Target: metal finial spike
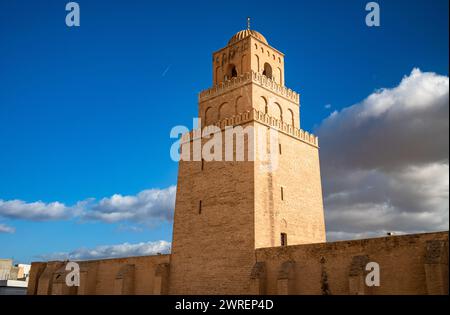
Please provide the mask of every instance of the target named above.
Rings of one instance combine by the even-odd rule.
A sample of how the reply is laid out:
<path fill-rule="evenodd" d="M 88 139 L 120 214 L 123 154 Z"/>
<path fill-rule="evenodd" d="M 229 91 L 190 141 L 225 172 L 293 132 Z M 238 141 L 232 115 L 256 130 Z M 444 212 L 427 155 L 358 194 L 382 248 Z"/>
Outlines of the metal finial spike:
<path fill-rule="evenodd" d="M 247 29 L 250 30 L 250 17 L 247 17 Z"/>

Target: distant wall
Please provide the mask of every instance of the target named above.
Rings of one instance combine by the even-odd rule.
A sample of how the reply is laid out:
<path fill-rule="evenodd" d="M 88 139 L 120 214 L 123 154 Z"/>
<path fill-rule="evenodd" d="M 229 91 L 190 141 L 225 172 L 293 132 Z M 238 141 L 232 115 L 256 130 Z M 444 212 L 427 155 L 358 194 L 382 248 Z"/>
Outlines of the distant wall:
<path fill-rule="evenodd" d="M 256 263 L 248 271 L 246 280 L 249 284 L 249 289 L 244 294 L 311 294 L 316 295 L 329 294 L 336 295 L 359 294 L 372 295 L 395 294 L 448 294 L 448 231 L 435 233 L 417 234 L 359 240 L 265 248 L 257 249 L 252 257 Z M 65 294 L 69 295 L 100 294 L 167 294 L 187 291 L 190 282 L 179 282 L 169 289 L 169 255 L 135 257 L 79 262 L 81 275 L 80 287 L 66 287 L 65 282 L 65 262 L 32 263 L 30 276 L 28 294 Z M 218 272 L 216 278 L 211 274 L 210 283 L 217 283 L 217 279 L 228 279 L 228 285 L 217 289 L 210 294 L 235 294 L 239 289 L 242 281 L 237 281 L 232 274 L 223 275 Z M 380 267 L 380 286 L 368 287 L 364 284 L 367 272 L 365 268 L 368 262 L 377 262 Z M 242 268 L 243 264 L 236 264 L 236 270 Z M 190 267 L 185 264 L 184 268 Z M 231 282 L 236 284 L 232 287 Z"/>
<path fill-rule="evenodd" d="M 256 250 L 257 261 L 251 274 L 252 294 L 394 294 L 448 294 L 448 232 L 419 234 L 327 243 L 265 248 Z M 380 287 L 366 287 L 365 278 L 368 273 L 365 269 L 367 262 L 377 262 L 380 267 Z"/>
<path fill-rule="evenodd" d="M 65 283 L 65 279 L 68 272 L 65 270 L 66 262 L 32 263 L 27 294 L 32 295 L 57 295 L 61 294 L 70 295 L 81 295 L 90 294 L 94 295 L 111 294 L 145 295 L 150 294 L 168 294 L 169 255 L 158 255 L 155 256 L 131 257 L 125 258 L 85 261 L 78 262 L 80 269 L 80 287 L 68 287 Z"/>

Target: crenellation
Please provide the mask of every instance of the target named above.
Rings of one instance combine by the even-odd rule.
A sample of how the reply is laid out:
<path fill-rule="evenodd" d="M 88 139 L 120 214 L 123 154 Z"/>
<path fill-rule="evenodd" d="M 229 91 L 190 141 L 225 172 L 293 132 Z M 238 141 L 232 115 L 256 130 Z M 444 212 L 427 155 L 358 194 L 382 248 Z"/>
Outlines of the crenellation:
<path fill-rule="evenodd" d="M 199 101 L 202 102 L 217 96 L 221 95 L 241 86 L 248 84 L 252 82 L 257 84 L 262 87 L 267 89 L 274 93 L 295 103 L 299 106 L 300 99 L 300 95 L 296 92 L 291 89 L 281 85 L 277 83 L 273 80 L 269 78 L 264 75 L 251 70 L 251 71 L 237 76 L 225 81 L 218 84 L 208 89 L 204 90 L 199 93 Z"/>
<path fill-rule="evenodd" d="M 273 80 L 269 78 L 262 74 L 252 71 L 251 70 L 252 80 L 253 82 L 257 83 L 261 86 L 267 88 L 273 92 L 282 96 L 290 100 L 295 102 L 298 106 L 299 102 L 299 94 L 291 89 L 281 85 L 277 83 Z"/>
<path fill-rule="evenodd" d="M 206 133 L 211 130 L 211 127 L 218 127 L 222 131 L 228 126 L 234 126 L 246 124 L 252 121 L 256 121 L 262 124 L 273 128 L 278 131 L 293 137 L 299 140 L 315 147 L 318 147 L 319 141 L 318 137 L 313 134 L 293 126 L 275 118 L 254 108 L 253 109 L 218 121 L 211 125 L 204 127 Z M 180 143 L 182 144 L 201 137 L 202 131 L 196 130 L 194 135 L 194 131 L 189 131 L 191 132 L 182 135 Z"/>

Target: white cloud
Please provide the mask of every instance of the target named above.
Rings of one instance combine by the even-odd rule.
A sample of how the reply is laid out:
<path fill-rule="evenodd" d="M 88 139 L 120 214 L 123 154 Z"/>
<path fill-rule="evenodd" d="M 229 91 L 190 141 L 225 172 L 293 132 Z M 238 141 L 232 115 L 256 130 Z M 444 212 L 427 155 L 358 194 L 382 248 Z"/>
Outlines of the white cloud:
<path fill-rule="evenodd" d="M 329 240 L 367 237 L 380 235 L 393 231 L 399 234 L 443 230 L 448 229 L 449 171 L 449 81 L 447 77 L 414 69 L 409 76 L 404 77 L 396 88 L 378 90 L 362 102 L 331 114 L 318 128 L 317 133 L 320 137 L 321 151 L 321 163 L 328 236 Z"/>
<path fill-rule="evenodd" d="M 107 222 L 130 221 L 141 223 L 151 223 L 155 220 L 158 221 L 165 220 L 170 221 L 173 217 L 173 212 L 175 204 L 175 199 L 176 187 L 172 186 L 165 189 L 155 189 L 145 190 L 134 196 L 124 196 L 117 194 L 109 198 L 105 198 L 93 206 L 85 213 L 85 218 L 99 220 Z"/>
<path fill-rule="evenodd" d="M 0 216 L 7 218 L 33 220 L 40 221 L 44 220 L 61 219 L 67 218 L 71 215 L 69 212 L 70 209 L 63 204 L 58 202 L 46 203 L 40 201 L 29 203 L 19 200 L 15 200 L 5 201 L 0 199 Z"/>
<path fill-rule="evenodd" d="M 172 221 L 175 202 L 176 187 L 172 186 L 165 189 L 151 189 L 142 191 L 136 195 L 132 196 L 124 196 L 117 194 L 109 198 L 104 198 L 97 202 L 94 198 L 78 202 L 73 206 L 68 206 L 59 202 L 45 203 L 41 201 L 29 203 L 21 200 L 12 200 L 8 201 L 0 200 L 0 217 L 12 219 L 18 219 L 40 221 L 71 219 L 77 218 L 86 221 L 101 221 L 109 223 L 128 221 L 141 224 L 152 225 L 165 220 Z"/>
<path fill-rule="evenodd" d="M 15 233 L 15 228 L 7 225 L 5 224 L 0 224 L 0 233 L 11 233 L 9 234 Z"/>
<path fill-rule="evenodd" d="M 124 224 L 119 224 L 116 229 L 118 231 L 130 232 L 139 233 L 144 231 L 144 229 L 140 226 Z"/>
<path fill-rule="evenodd" d="M 39 259 L 47 261 L 56 260 L 90 260 L 97 259 L 114 258 L 138 256 L 146 256 L 160 254 L 166 254 L 170 253 L 171 243 L 163 240 L 150 242 L 144 242 L 133 244 L 126 243 L 114 245 L 104 245 L 89 249 L 90 248 L 80 248 L 70 252 L 59 252 L 38 256 Z"/>

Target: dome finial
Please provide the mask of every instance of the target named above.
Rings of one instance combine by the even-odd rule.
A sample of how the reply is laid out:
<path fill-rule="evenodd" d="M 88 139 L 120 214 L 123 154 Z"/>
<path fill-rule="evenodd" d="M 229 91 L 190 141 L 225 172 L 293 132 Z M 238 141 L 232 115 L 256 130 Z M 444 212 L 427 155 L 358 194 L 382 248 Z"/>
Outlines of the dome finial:
<path fill-rule="evenodd" d="M 250 17 L 247 17 L 247 30 L 250 30 Z"/>

